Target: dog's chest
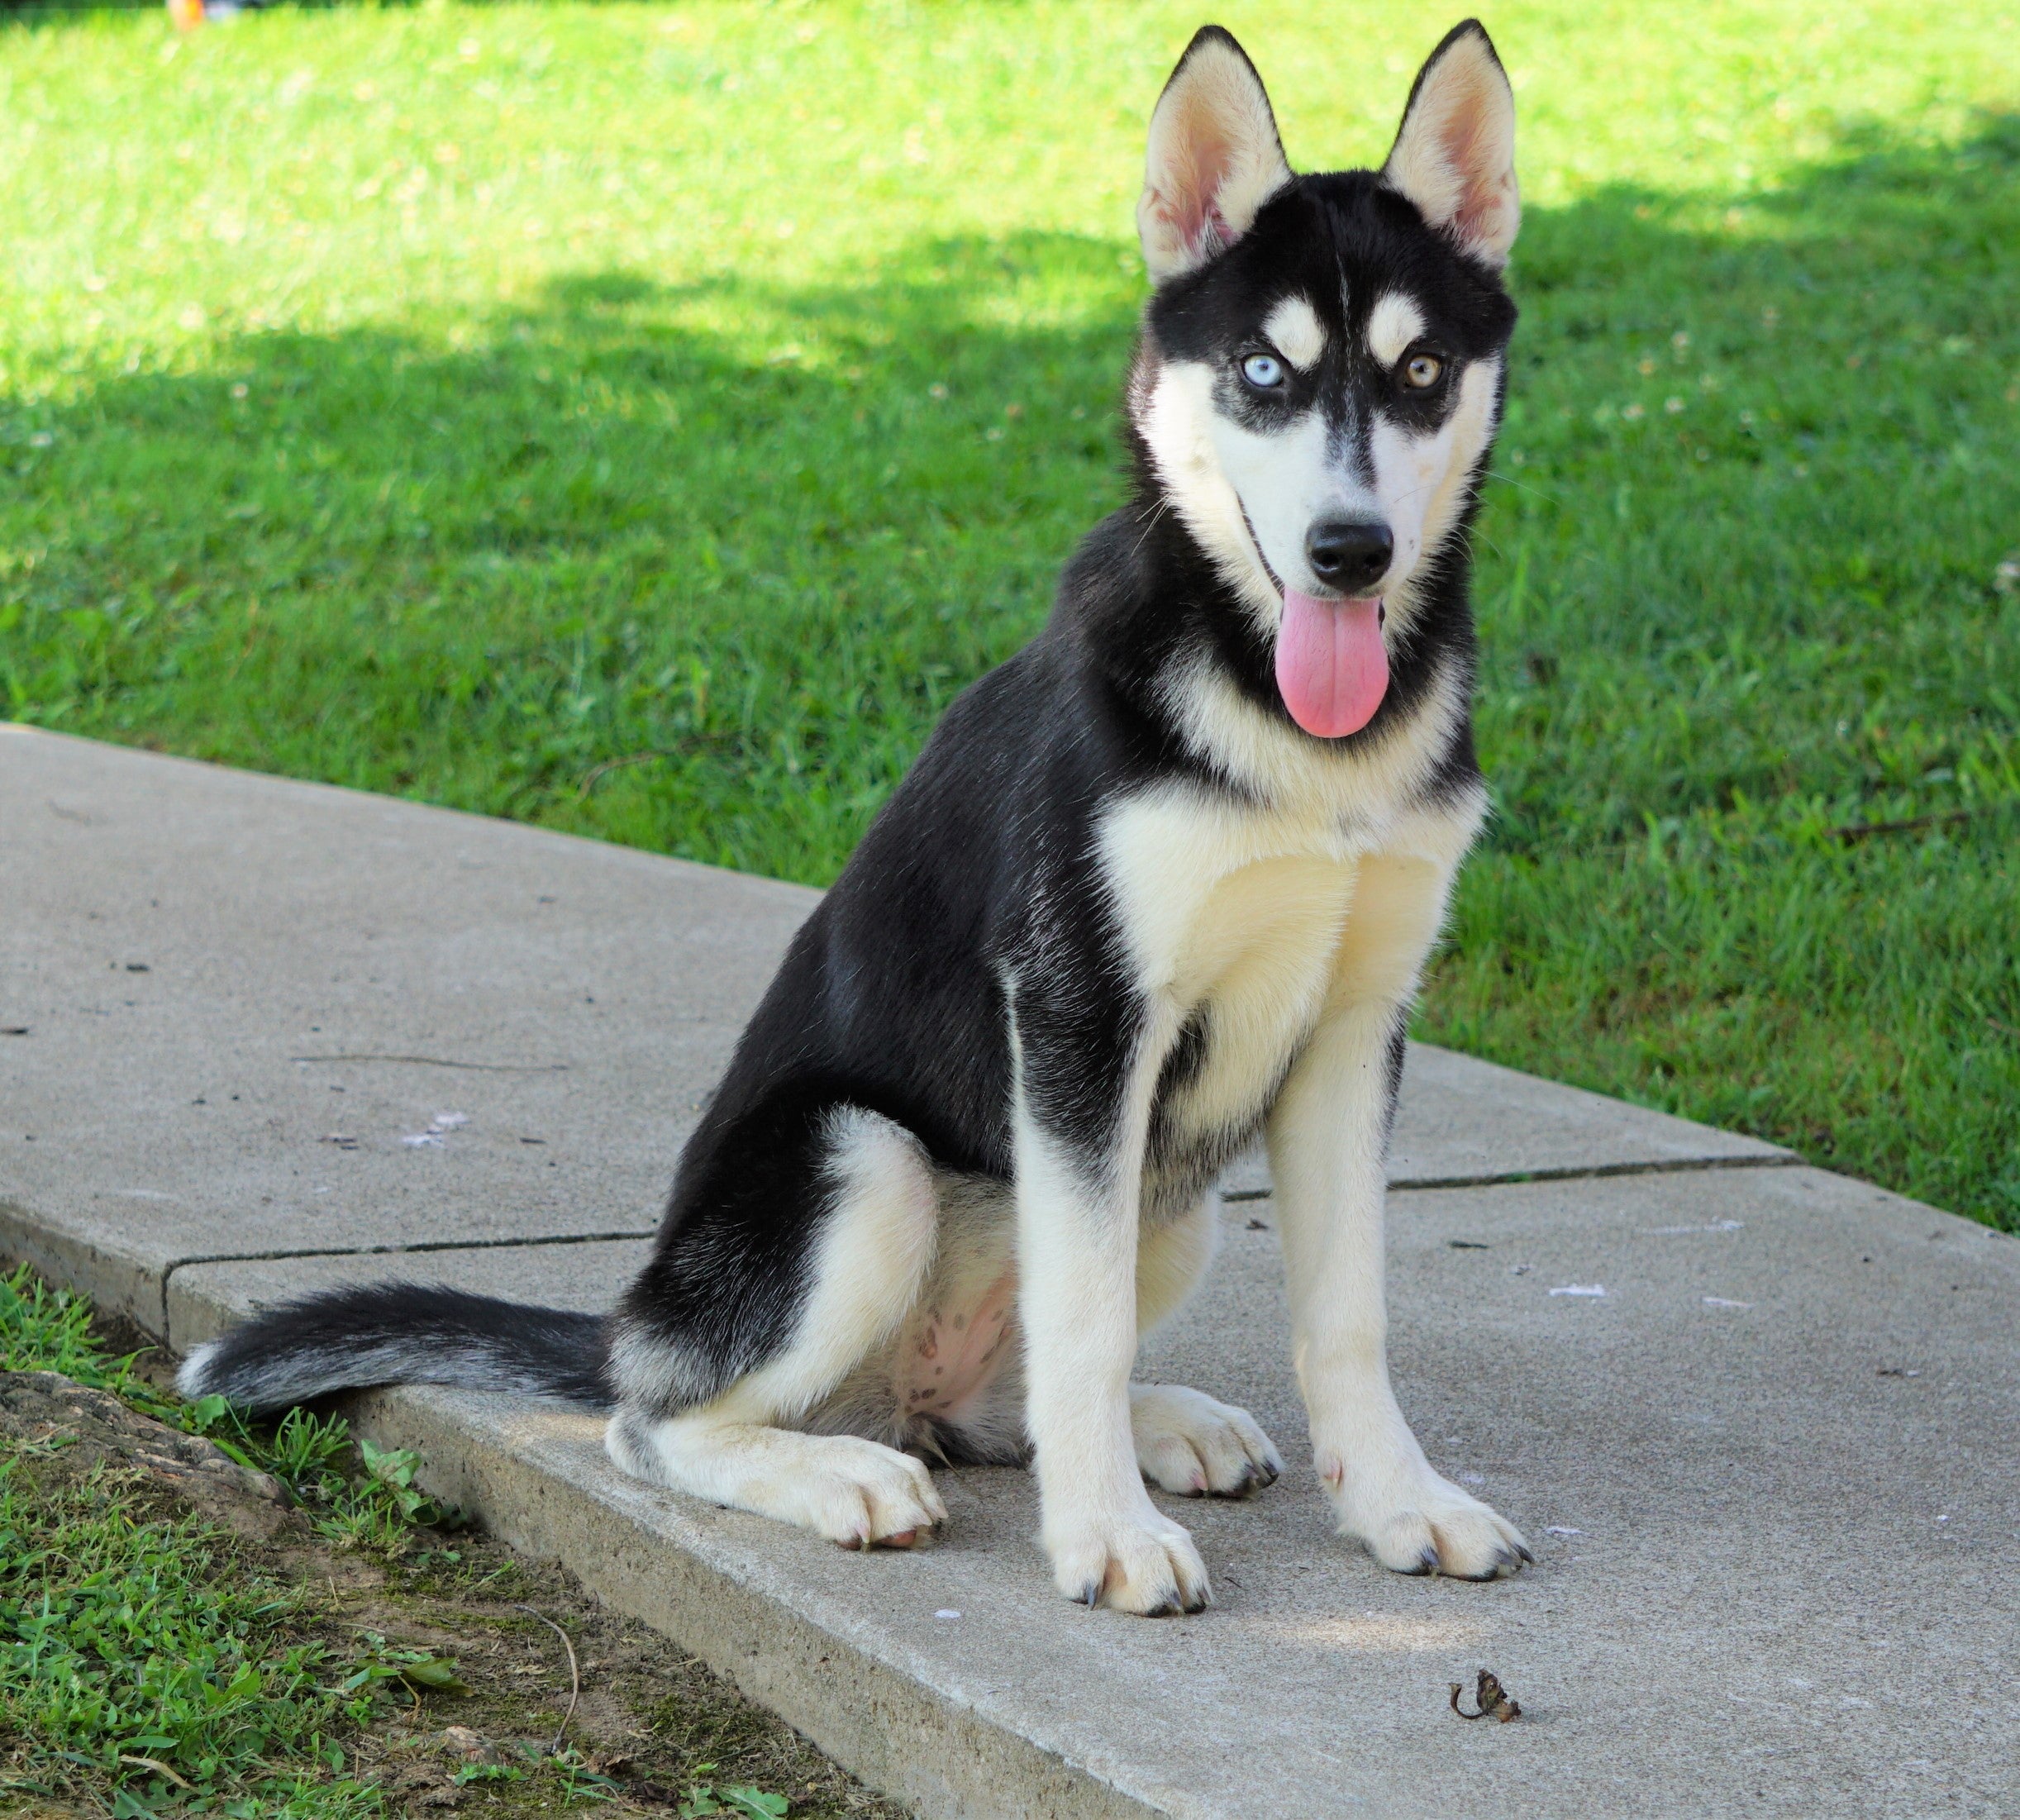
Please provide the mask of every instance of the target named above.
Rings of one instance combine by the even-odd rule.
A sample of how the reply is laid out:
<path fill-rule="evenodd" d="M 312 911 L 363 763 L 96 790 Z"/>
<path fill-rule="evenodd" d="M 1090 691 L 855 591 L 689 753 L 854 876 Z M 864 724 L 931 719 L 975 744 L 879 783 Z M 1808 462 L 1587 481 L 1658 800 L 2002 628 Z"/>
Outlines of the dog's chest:
<path fill-rule="evenodd" d="M 1149 794 L 1116 811 L 1104 828 L 1103 855 L 1109 888 L 1141 990 L 1164 1006 L 1176 1035 L 1161 1066 L 1152 1113 L 1152 1165 L 1185 1174 L 1217 1168 L 1222 1151 L 1245 1141 L 1265 1112 L 1326 1003 L 1349 914 L 1363 846 L 1327 826 L 1208 802 L 1175 791 Z"/>

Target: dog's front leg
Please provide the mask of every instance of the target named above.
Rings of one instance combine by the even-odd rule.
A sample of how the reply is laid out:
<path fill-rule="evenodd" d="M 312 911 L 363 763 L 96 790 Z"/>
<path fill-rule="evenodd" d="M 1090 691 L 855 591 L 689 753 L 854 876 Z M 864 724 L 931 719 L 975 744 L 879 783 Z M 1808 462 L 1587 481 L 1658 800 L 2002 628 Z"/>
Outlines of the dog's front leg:
<path fill-rule="evenodd" d="M 1297 1370 L 1309 1414 L 1316 1464 L 1346 1532 L 1360 1539 L 1380 1563 L 1398 1571 L 1484 1579 L 1512 1571 L 1530 1554 L 1514 1526 L 1432 1469 L 1396 1403 L 1387 1369 L 1384 1245 L 1385 1156 L 1409 1004 L 1441 916 L 1451 869 L 1417 859 L 1371 857 L 1362 863 L 1327 1008 L 1272 1112 L 1269 1136 L 1276 1203 L 1287 1270 Z"/>
<path fill-rule="evenodd" d="M 1206 1570 L 1188 1532 L 1152 1505 L 1137 1464 L 1128 1383 L 1137 1347 L 1136 1273 L 1141 1187 L 1151 1091 L 1170 1033 L 1155 1011 L 1146 1013 L 1118 1047 L 1112 1031 L 1087 1031 L 1070 1011 L 1061 1017 L 1025 1002 L 1018 1005 L 1015 1167 L 1020 1284 L 1029 1428 L 1041 1498 L 1041 1540 L 1060 1589 L 1072 1599 L 1146 1615 L 1200 1609 L 1210 1597 Z"/>

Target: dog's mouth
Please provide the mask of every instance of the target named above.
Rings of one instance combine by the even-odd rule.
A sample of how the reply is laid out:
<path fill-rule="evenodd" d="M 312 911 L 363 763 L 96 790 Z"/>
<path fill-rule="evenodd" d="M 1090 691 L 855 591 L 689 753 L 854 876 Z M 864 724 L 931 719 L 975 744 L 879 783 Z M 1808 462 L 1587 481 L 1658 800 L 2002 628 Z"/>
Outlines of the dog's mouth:
<path fill-rule="evenodd" d="M 1372 720 L 1387 692 L 1390 673 L 1383 631 L 1387 612 L 1380 598 L 1325 599 L 1287 588 L 1270 564 L 1243 505 L 1243 522 L 1258 560 L 1284 602 L 1275 650 L 1275 679 L 1286 708 L 1300 728 L 1318 738 L 1337 739 L 1359 731 Z"/>

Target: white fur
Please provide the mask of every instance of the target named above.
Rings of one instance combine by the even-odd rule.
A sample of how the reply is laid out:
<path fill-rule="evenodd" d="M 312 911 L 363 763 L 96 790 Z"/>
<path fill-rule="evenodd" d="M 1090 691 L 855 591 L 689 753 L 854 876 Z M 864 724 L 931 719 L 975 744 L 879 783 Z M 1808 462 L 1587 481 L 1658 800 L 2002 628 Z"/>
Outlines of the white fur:
<path fill-rule="evenodd" d="M 1152 370 L 1140 370 L 1132 382 L 1132 412 L 1144 437 L 1164 493 L 1179 517 L 1268 636 L 1273 636 L 1283 612 L 1281 598 L 1261 565 L 1243 522 L 1242 501 L 1222 466 L 1212 431 L 1218 413 L 1213 407 L 1212 369 L 1198 363 L 1168 363 Z"/>
<path fill-rule="evenodd" d="M 875 1441 L 846 1435 L 801 1433 L 762 1423 L 741 1422 L 712 1408 L 655 1421 L 625 1411 L 610 1423 L 607 1445 L 616 1464 L 635 1476 L 720 1504 L 754 1512 L 804 1527 L 845 1546 L 858 1548 L 913 1534 L 947 1519 L 945 1507 L 922 1462 Z"/>
<path fill-rule="evenodd" d="M 1388 1047 L 1406 1013 L 1448 896 L 1455 863 L 1414 854 L 1371 855 L 1360 866 L 1355 901 L 1319 1024 L 1285 1085 L 1268 1127 L 1272 1168 L 1293 1315 L 1293 1356 L 1308 1408 L 1317 1468 L 1344 1532 L 1360 1538 L 1384 1565 L 1402 1571 L 1433 1570 L 1475 1579 L 1513 1570 L 1524 1543 L 1513 1525 L 1432 1470 L 1395 1402 L 1386 1369 L 1384 1243 L 1385 1070 Z"/>
<path fill-rule="evenodd" d="M 1465 704 L 1460 680 L 1448 665 L 1432 675 L 1418 711 L 1374 743 L 1346 750 L 1313 740 L 1255 705 L 1216 666 L 1203 659 L 1175 671 L 1165 694 L 1188 747 L 1210 761 L 1280 818 L 1279 837 L 1336 838 L 1340 852 L 1370 850 L 1397 837 L 1399 818 L 1422 796 Z M 1484 808 L 1484 796 L 1455 805 L 1451 812 L 1464 831 L 1456 850 L 1464 852 Z"/>
<path fill-rule="evenodd" d="M 190 1351 L 177 1370 L 175 1381 L 178 1391 L 187 1399 L 195 1401 L 203 1395 L 209 1375 L 211 1361 L 220 1349 L 222 1341 L 215 1339 L 201 1343 Z"/>
<path fill-rule="evenodd" d="M 1391 621 L 1385 633 L 1392 641 L 1406 635 L 1416 609 L 1412 585 L 1426 555 L 1441 544 L 1456 521 L 1466 488 L 1492 438 L 1497 419 L 1500 361 L 1491 358 L 1469 363 L 1460 377 L 1458 403 L 1439 427 L 1427 435 L 1413 432 L 1385 417 L 1377 416 L 1370 436 L 1376 510 L 1389 526 L 1395 546 L 1388 581 L 1383 591 Z"/>
<path fill-rule="evenodd" d="M 798 1419 L 836 1389 L 859 1359 L 892 1337 L 917 1300 L 933 1264 L 938 1225 L 938 1201 L 931 1169 L 917 1138 L 887 1118 L 852 1108 L 831 1120 L 828 1169 L 838 1195 L 813 1255 L 809 1276 L 812 1285 L 790 1346 L 725 1394 L 719 1406 L 758 1420 Z"/>
<path fill-rule="evenodd" d="M 846 1435 L 793 1433 L 777 1424 L 801 1421 L 839 1389 L 862 1359 L 892 1338 L 915 1303 L 934 1262 L 939 1209 L 934 1176 L 917 1139 L 887 1119 L 854 1109 L 831 1122 L 828 1170 L 837 1193 L 810 1261 L 811 1289 L 789 1344 L 705 1406 L 656 1421 L 629 1407 L 609 1424 L 606 1446 L 617 1464 L 639 1477 L 717 1502 L 797 1523 L 850 1546 L 865 1546 L 944 1522 L 946 1513 L 922 1464 L 879 1443 Z M 626 1390 L 652 1376 L 652 1361 L 642 1356 L 626 1361 Z M 652 1345 L 628 1335 L 622 1342 L 642 1355 Z"/>
<path fill-rule="evenodd" d="M 1417 304 L 1405 293 L 1391 292 L 1379 298 L 1370 312 L 1366 334 L 1370 353 L 1384 366 L 1394 367 L 1408 348 L 1423 335 L 1426 324 Z"/>
<path fill-rule="evenodd" d="M 1326 334 L 1310 302 L 1303 297 L 1291 296 L 1280 300 L 1265 320 L 1262 331 L 1271 345 L 1296 368 L 1308 371 L 1317 365 L 1326 349 Z"/>
<path fill-rule="evenodd" d="M 1217 1253 L 1221 1232 L 1217 1198 L 1205 1198 L 1197 1201 L 1189 1212 L 1146 1225 L 1140 1237 L 1136 1266 L 1137 1327 L 1140 1336 L 1148 1335 L 1184 1306 L 1202 1282 Z"/>
<path fill-rule="evenodd" d="M 1256 1484 L 1270 1483 L 1282 1472 L 1282 1462 L 1273 1444 L 1247 1413 L 1184 1387 L 1133 1384 L 1129 1389 L 1131 1428 L 1137 1463 L 1142 1475 L 1168 1492 L 1181 1495 L 1239 1495 Z"/>
<path fill-rule="evenodd" d="M 1417 206 L 1428 224 L 1449 230 L 1468 252 L 1498 268 L 1506 262 L 1520 226 L 1519 194 L 1513 163 L 1515 117 L 1512 90 L 1484 36 L 1475 30 L 1459 35 L 1425 71 L 1383 170 L 1386 181 Z"/>

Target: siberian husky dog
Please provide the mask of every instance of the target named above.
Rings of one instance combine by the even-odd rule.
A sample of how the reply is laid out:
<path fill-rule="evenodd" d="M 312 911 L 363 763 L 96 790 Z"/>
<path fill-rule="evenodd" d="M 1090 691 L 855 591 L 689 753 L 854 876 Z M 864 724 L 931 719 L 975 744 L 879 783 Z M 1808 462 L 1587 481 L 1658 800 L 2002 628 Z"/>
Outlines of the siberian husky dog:
<path fill-rule="evenodd" d="M 1155 105 L 1137 223 L 1152 285 L 1126 398 L 1134 496 L 1079 546 L 1041 635 L 960 697 L 784 959 L 688 1145 L 650 1260 L 607 1318 L 539 1309 L 410 1284 L 336 1290 L 266 1313 L 190 1355 L 182 1388 L 269 1409 L 345 1387 L 426 1381 L 569 1398 L 609 1408 L 608 1451 L 638 1478 L 860 1546 L 911 1544 L 947 1517 L 926 1462 L 1031 1464 L 1041 1484 L 1042 1544 L 1061 1594 L 1137 1614 L 1200 1608 L 1210 1581 L 1193 1542 L 1146 1492 L 1242 1496 L 1279 1476 L 1279 1452 L 1249 1415 L 1197 1389 L 1131 1382 L 1140 1338 L 1187 1300 L 1216 1250 L 1217 1174 L 1260 1132 L 1266 1134 L 1317 1475 L 1343 1530 L 1395 1571 L 1491 1579 L 1532 1558 L 1511 1523 L 1432 1469 L 1397 1406 L 1385 1365 L 1384 1162 L 1413 994 L 1486 801 L 1470 736 L 1470 524 L 1500 408 L 1514 308 L 1500 278 L 1518 226 L 1512 92 L 1485 31 L 1468 21 L 1432 53 L 1380 170 L 1294 175 L 1256 70 L 1226 31 L 1197 34 Z"/>

